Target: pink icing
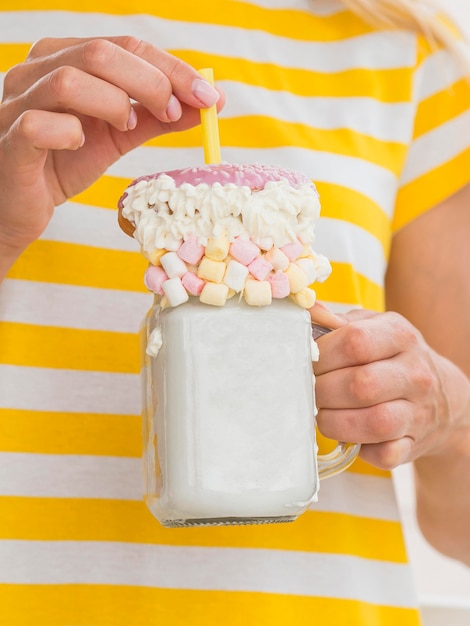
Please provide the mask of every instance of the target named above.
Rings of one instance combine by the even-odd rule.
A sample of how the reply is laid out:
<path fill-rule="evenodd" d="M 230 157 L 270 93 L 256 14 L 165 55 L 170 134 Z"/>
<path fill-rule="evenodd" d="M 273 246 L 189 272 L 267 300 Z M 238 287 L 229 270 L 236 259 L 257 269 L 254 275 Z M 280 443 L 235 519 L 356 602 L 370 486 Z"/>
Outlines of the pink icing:
<path fill-rule="evenodd" d="M 266 182 L 286 180 L 292 187 L 297 188 L 305 184 L 310 184 L 314 190 L 313 182 L 302 173 L 290 169 L 274 166 L 255 164 L 232 164 L 224 162 L 220 164 L 199 166 L 176 170 L 166 171 L 140 177 L 132 182 L 131 186 L 139 182 L 155 179 L 164 174 L 173 178 L 177 186 L 187 182 L 195 186 L 202 183 L 210 185 L 216 183 L 223 184 L 234 184 L 240 186 L 248 186 L 252 190 L 264 189 Z M 122 203 L 127 194 L 123 194 L 119 202 L 119 207 L 122 207 Z"/>

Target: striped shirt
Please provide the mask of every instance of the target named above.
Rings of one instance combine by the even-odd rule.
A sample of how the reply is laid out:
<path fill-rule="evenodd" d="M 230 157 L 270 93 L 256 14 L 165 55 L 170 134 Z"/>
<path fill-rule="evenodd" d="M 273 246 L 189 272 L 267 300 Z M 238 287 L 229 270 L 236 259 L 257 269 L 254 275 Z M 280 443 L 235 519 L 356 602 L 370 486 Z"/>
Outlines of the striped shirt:
<path fill-rule="evenodd" d="M 322 484 L 318 501 L 293 524 L 215 528 L 163 529 L 142 502 L 138 326 L 152 300 L 143 285 L 144 262 L 134 241 L 119 231 L 115 211 L 118 198 L 133 177 L 203 163 L 201 132 L 199 127 L 179 134 L 156 138 L 118 161 L 90 188 L 57 209 L 47 231 L 17 260 L 0 290 L 0 622 L 10 626 L 128 626 L 159 624 L 194 626 L 275 625 L 325 623 L 358 626 L 417 626 L 419 618 L 390 475 L 358 460 L 349 471 Z M 44 0 L 42 12 L 34 0 L 3 0 L 0 21 L 0 73 L 24 59 L 31 43 L 39 38 L 131 34 L 154 43 L 198 67 L 213 67 L 216 79 L 227 95 L 227 104 L 219 118 L 223 160 L 234 162 L 257 162 L 298 169 L 316 181 L 323 207 L 315 247 L 332 261 L 332 276 L 317 288 L 318 297 L 339 312 L 355 307 L 384 309 L 384 276 L 393 234 L 466 184 L 470 178 L 470 93 L 459 66 L 446 51 L 434 50 L 409 32 L 378 32 L 332 0 L 179 0 L 175 2 L 140 1 L 136 7 L 120 0 Z"/>

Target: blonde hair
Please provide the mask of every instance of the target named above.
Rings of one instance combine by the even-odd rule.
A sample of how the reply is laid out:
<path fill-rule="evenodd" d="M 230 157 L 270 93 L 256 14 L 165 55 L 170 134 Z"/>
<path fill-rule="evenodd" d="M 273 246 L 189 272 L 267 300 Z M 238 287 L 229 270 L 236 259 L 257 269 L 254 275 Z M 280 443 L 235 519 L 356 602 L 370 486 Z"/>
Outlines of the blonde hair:
<path fill-rule="evenodd" d="M 437 18 L 437 14 L 443 9 L 435 0 L 341 0 L 345 6 L 368 22 L 385 29 L 402 29 L 415 31 L 423 35 L 431 44 L 443 46 L 455 51 L 461 45 L 457 43 L 456 34 L 463 37 L 456 25 Z"/>

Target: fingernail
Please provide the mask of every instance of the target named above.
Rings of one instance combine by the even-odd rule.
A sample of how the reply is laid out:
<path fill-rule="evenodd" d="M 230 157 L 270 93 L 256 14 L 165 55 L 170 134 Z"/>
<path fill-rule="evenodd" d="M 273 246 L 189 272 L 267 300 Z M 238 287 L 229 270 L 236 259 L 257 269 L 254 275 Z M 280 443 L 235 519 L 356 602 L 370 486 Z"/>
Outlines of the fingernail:
<path fill-rule="evenodd" d="M 81 140 L 79 146 L 80 149 L 84 144 L 85 142 L 85 134 L 82 132 Z"/>
<path fill-rule="evenodd" d="M 219 99 L 220 95 L 216 89 L 205 80 L 196 78 L 192 84 L 192 92 L 195 97 L 199 100 L 204 107 L 209 107 L 215 104 Z"/>
<path fill-rule="evenodd" d="M 127 124 L 127 129 L 130 130 L 134 130 L 137 125 L 137 115 L 134 109 L 134 108 L 131 107 L 129 116 Z"/>
<path fill-rule="evenodd" d="M 182 114 L 182 110 L 181 105 L 177 98 L 173 95 L 171 95 L 167 106 L 166 113 L 168 117 L 171 121 L 175 121 L 179 120 Z"/>

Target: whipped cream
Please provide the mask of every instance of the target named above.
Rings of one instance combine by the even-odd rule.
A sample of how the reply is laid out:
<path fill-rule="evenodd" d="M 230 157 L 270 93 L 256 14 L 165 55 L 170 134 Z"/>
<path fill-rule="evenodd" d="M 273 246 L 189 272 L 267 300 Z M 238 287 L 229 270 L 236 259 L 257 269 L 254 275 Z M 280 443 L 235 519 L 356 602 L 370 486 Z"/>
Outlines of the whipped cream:
<path fill-rule="evenodd" d="M 136 226 L 134 236 L 141 246 L 143 252 L 149 254 L 156 249 L 177 250 L 183 240 L 190 235 L 197 235 L 200 244 L 206 246 L 208 238 L 215 238 L 225 231 L 232 242 L 236 237 L 247 237 L 264 249 L 274 246 L 281 247 L 298 239 L 305 245 L 312 244 L 314 240 L 314 225 L 320 214 L 320 205 L 317 192 L 310 181 L 302 182 L 294 187 L 287 179 L 267 181 L 263 189 L 253 189 L 246 185 L 240 185 L 230 182 L 223 184 L 219 182 L 193 184 L 185 182 L 180 185 L 169 174 L 161 174 L 155 178 L 143 178 L 128 187 L 121 201 L 122 216 Z"/>

